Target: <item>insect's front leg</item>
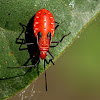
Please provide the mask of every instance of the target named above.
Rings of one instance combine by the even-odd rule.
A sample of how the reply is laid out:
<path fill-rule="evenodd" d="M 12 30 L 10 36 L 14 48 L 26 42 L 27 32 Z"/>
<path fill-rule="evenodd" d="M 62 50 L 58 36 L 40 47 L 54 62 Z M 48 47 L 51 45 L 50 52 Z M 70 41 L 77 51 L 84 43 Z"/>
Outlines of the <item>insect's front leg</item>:
<path fill-rule="evenodd" d="M 55 26 L 55 30 L 59 27 L 59 23 L 58 22 L 54 22 L 58 24 Z"/>

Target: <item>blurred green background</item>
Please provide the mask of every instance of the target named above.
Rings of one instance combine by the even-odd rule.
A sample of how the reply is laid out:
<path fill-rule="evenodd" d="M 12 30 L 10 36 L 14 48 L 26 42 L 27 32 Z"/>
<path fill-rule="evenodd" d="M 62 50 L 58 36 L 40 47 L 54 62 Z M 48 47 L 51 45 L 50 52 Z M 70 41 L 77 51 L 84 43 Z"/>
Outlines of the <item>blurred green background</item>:
<path fill-rule="evenodd" d="M 47 93 L 45 90 L 44 75 L 45 74 L 40 75 L 38 79 L 34 82 L 26 89 L 20 93 L 9 99 L 7 100 L 21 100 L 23 96 L 24 99 L 22 100 L 100 100 L 100 13 L 87 27 L 84 31 L 79 34 L 73 43 L 69 48 L 66 48 L 66 52 L 64 52 L 60 58 L 56 61 L 54 66 L 49 67 L 49 68 L 47 71 L 48 89 Z"/>

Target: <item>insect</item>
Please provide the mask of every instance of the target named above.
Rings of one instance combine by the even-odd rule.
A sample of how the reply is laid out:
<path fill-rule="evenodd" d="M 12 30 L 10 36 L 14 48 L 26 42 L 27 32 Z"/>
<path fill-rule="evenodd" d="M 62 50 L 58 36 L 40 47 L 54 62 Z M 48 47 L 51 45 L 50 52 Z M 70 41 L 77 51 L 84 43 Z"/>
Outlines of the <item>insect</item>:
<path fill-rule="evenodd" d="M 31 41 L 32 42 L 27 42 L 27 41 L 22 43 L 22 44 L 26 44 L 28 46 L 36 44 L 38 45 L 39 53 L 39 58 L 41 58 L 43 61 L 44 59 L 44 66 L 45 74 L 45 78 L 46 92 L 47 90 L 47 82 L 46 73 L 45 66 L 46 62 L 48 65 L 50 62 L 53 63 L 54 66 L 53 58 L 54 59 L 53 55 L 51 54 L 49 50 L 50 47 L 55 47 L 61 42 L 62 42 L 63 39 L 71 33 L 67 33 L 69 34 L 63 36 L 60 41 L 53 42 L 52 39 L 54 35 L 55 31 L 55 29 L 57 29 L 59 25 L 59 23 L 57 22 L 55 22 L 54 18 L 51 12 L 48 10 L 44 8 L 42 9 L 40 9 L 36 14 L 34 18 L 34 23 L 33 21 L 32 26 L 33 30 L 32 30 L 34 35 L 36 39 L 36 42 L 38 43 L 35 43 Z M 33 67 L 39 64 L 40 59 L 37 61 L 37 63 L 36 64 L 24 66 L 16 67 L 7 67 L 10 68 L 22 68 L 29 67 Z M 50 58 L 48 62 L 46 58 L 48 52 L 48 54 L 50 54 L 51 58 L 51 60 Z M 31 58 L 32 57 L 36 56 L 36 53 L 35 55 L 32 54 Z M 28 33 L 29 32 L 26 32 L 26 38 Z M 51 45 L 51 44 L 56 44 L 52 46 Z M 16 39 L 18 40 L 20 36 Z M 55 24 L 55 23 L 57 23 L 56 27 Z M 30 37 L 29 40 L 31 39 Z"/>
<path fill-rule="evenodd" d="M 54 18 L 50 11 L 49 11 L 45 9 L 42 9 L 38 11 L 35 16 L 33 26 L 33 30 L 35 35 L 37 39 L 37 42 L 39 47 L 40 53 L 40 57 L 41 59 L 45 59 L 47 54 L 48 51 L 49 53 L 49 49 L 51 42 L 51 41 L 54 35 L 55 29 L 55 25 Z"/>

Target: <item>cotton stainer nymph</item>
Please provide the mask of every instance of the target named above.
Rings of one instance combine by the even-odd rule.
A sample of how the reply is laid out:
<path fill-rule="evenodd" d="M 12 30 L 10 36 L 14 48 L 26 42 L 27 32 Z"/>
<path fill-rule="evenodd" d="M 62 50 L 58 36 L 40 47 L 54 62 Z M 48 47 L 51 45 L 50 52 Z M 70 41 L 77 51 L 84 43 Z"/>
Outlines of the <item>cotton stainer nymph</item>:
<path fill-rule="evenodd" d="M 54 18 L 51 12 L 48 10 L 44 8 L 40 10 L 36 13 L 34 20 L 33 26 L 33 30 L 34 32 L 36 39 L 37 37 L 37 43 L 39 47 L 40 54 L 40 58 L 43 60 L 44 58 L 44 70 L 45 68 L 45 62 L 46 62 L 48 63 L 46 59 L 47 53 L 47 52 L 51 55 L 52 59 L 49 60 L 50 63 L 50 61 L 54 64 L 52 60 L 54 59 L 54 58 L 50 52 L 49 53 L 49 48 L 51 43 L 57 43 L 57 44 L 56 46 L 52 46 L 52 47 L 56 47 L 63 39 L 64 37 L 69 35 L 70 33 L 64 36 L 63 37 L 60 41 L 56 42 L 52 42 L 52 39 L 54 35 L 55 31 L 55 23 Z M 47 90 L 47 81 L 45 81 L 46 83 L 46 92 Z M 46 78 L 46 71 L 45 73 L 45 80 Z M 56 22 L 58 25 L 56 28 L 60 25 Z"/>
<path fill-rule="evenodd" d="M 41 58 L 43 61 L 44 59 L 44 66 L 45 74 L 45 78 L 46 90 L 47 92 L 47 81 L 46 76 L 45 63 L 49 64 L 51 61 L 54 65 L 53 60 L 54 58 L 53 55 L 49 52 L 49 48 L 52 47 L 56 47 L 64 38 L 65 37 L 69 35 L 71 33 L 67 33 L 69 34 L 63 36 L 60 41 L 52 42 L 52 39 L 54 35 L 55 31 L 59 25 L 59 23 L 54 21 L 54 18 L 51 12 L 48 10 L 44 8 L 42 9 L 40 9 L 35 15 L 33 25 L 33 30 L 32 30 L 36 38 L 38 47 L 39 49 L 39 58 Z M 39 60 L 35 65 L 30 65 L 17 67 L 7 67 L 10 68 L 19 68 L 32 67 L 36 66 L 38 63 L 39 65 L 40 59 Z M 49 62 L 46 60 L 47 52 L 50 54 L 51 58 L 50 60 L 49 58 Z M 24 42 L 26 43 L 22 43 L 21 45 L 23 44 L 30 45 L 34 45 L 34 43 Z M 11 78 L 0 78 L 0 80 L 9 79 Z M 53 43 L 57 45 L 51 46 L 49 45 Z M 21 35 L 16 39 L 18 40 L 19 39 Z M 56 27 L 55 28 L 55 23 L 57 23 Z M 24 24 L 22 27 L 25 26 Z M 22 33 L 21 34 L 24 32 L 22 30 Z M 28 71 L 24 74 L 25 75 Z M 25 33 L 28 34 L 28 32 Z M 34 57 L 34 55 L 31 56 Z M 19 75 L 22 76 L 24 75 Z M 14 76 L 17 77 L 19 76 Z M 10 77 L 13 78 L 15 77 Z"/>
<path fill-rule="evenodd" d="M 54 35 L 55 29 L 55 23 L 54 18 L 50 11 L 47 10 L 43 8 L 44 9 L 39 10 L 36 14 L 34 19 L 33 28 L 34 33 L 37 39 L 37 43 L 39 47 L 40 53 L 40 57 L 41 59 L 45 59 L 48 51 L 49 51 L 49 46 L 50 48 L 51 41 Z"/>

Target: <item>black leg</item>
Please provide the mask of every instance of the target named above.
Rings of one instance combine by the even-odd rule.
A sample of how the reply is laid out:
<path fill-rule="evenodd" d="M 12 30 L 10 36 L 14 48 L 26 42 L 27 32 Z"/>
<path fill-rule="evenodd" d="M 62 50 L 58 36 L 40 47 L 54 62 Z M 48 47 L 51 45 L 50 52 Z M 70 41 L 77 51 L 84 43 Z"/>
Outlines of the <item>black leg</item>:
<path fill-rule="evenodd" d="M 29 61 L 31 58 L 31 56 L 25 63 L 24 65 L 26 66 L 14 67 L 6 67 L 9 68 L 24 68 L 28 67 L 28 69 L 25 74 L 21 75 L 19 75 L 7 78 L 0 78 L 0 80 L 4 80 L 14 78 L 26 75 L 28 72 L 32 70 L 32 66 L 33 67 L 35 68 L 37 64 L 38 67 L 40 61 L 39 59 L 35 65 L 26 65 Z"/>
<path fill-rule="evenodd" d="M 35 43 L 27 43 L 26 44 L 25 39 L 22 39 L 20 38 L 23 33 L 24 33 L 26 26 L 20 23 L 19 23 L 22 27 L 22 31 L 18 37 L 17 39 L 16 37 L 16 44 L 20 44 L 19 50 L 21 51 L 22 50 L 27 50 L 29 48 L 22 48 L 20 47 L 24 44 L 27 45 L 31 45 Z M 25 33 L 28 34 L 28 32 Z"/>
<path fill-rule="evenodd" d="M 26 66 L 28 63 L 32 58 L 30 56 L 28 59 L 23 65 Z"/>
<path fill-rule="evenodd" d="M 24 73 L 26 74 L 20 75 L 19 75 L 7 78 L 0 78 L 0 80 L 5 80 L 14 78 L 19 77 L 26 75 L 29 71 L 31 71 L 32 68 L 30 68 Z"/>
<path fill-rule="evenodd" d="M 53 55 L 49 52 L 51 51 L 48 51 L 48 52 L 52 58 L 53 59 L 54 59 Z"/>
<path fill-rule="evenodd" d="M 29 48 L 25 47 L 27 48 L 22 48 L 23 43 L 24 44 L 29 45 L 35 44 L 33 43 L 26 43 L 24 42 L 20 44 L 19 51 L 26 50 Z"/>
<path fill-rule="evenodd" d="M 22 45 L 24 44 L 20 44 L 19 51 L 26 50 L 29 48 L 25 47 L 27 48 L 22 48 Z"/>
<path fill-rule="evenodd" d="M 9 68 L 24 68 L 29 67 L 27 68 L 34 67 L 38 64 L 39 64 L 40 60 L 39 62 L 39 59 L 35 65 L 28 65 L 16 67 L 6 67 Z"/>
<path fill-rule="evenodd" d="M 52 60 L 51 58 L 48 62 L 45 58 L 45 61 L 48 65 L 51 61 L 53 65 L 55 65 L 53 61 Z"/>
<path fill-rule="evenodd" d="M 54 46 L 49 46 L 51 47 L 55 47 L 60 43 L 61 43 L 64 38 L 70 34 L 71 34 L 71 32 L 69 33 L 68 34 L 63 36 L 60 41 L 54 42 L 50 42 L 52 43 L 56 43 L 56 45 Z"/>
<path fill-rule="evenodd" d="M 23 40 L 24 41 L 26 40 L 24 39 L 20 39 L 21 36 L 24 32 L 26 27 L 26 26 L 20 23 L 19 23 L 22 27 L 22 31 L 18 37 L 17 39 L 16 37 L 16 44 L 24 44 Z M 19 41 L 20 40 L 20 43 Z"/>
<path fill-rule="evenodd" d="M 55 30 L 59 27 L 59 23 L 58 22 L 54 22 L 57 23 L 57 26 L 55 26 Z"/>

